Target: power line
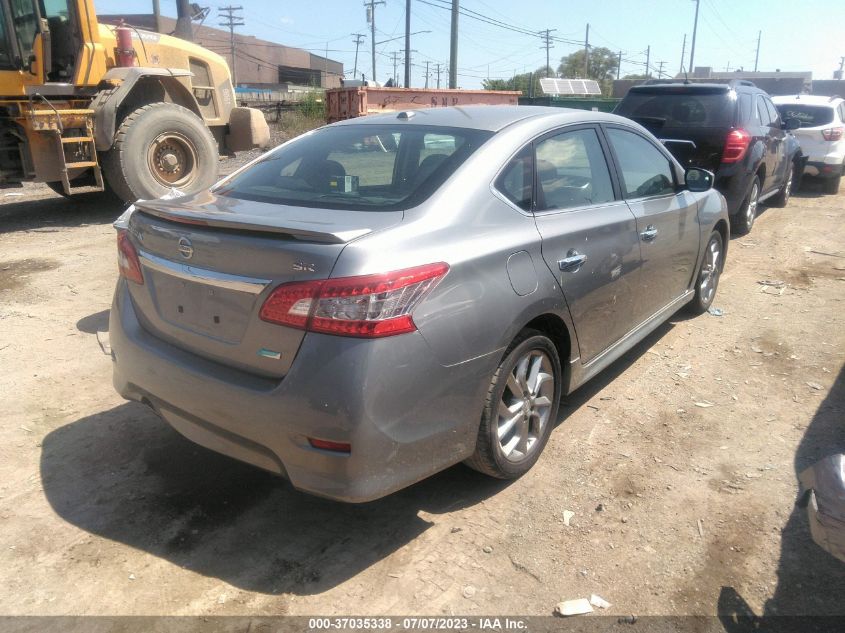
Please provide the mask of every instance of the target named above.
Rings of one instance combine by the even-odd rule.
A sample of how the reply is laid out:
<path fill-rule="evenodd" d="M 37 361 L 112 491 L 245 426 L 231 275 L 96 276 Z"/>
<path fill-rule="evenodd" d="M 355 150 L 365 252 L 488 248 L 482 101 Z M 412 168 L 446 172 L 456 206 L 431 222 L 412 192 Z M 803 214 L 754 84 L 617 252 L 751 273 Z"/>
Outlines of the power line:
<path fill-rule="evenodd" d="M 244 10 L 242 6 L 229 6 L 223 7 L 218 7 L 219 16 L 223 21 L 218 24 L 228 28 L 230 32 L 230 51 L 232 63 L 231 71 L 233 87 L 237 87 L 236 74 L 236 43 L 234 31 L 235 27 L 245 25 L 242 15 L 235 14 Z"/>

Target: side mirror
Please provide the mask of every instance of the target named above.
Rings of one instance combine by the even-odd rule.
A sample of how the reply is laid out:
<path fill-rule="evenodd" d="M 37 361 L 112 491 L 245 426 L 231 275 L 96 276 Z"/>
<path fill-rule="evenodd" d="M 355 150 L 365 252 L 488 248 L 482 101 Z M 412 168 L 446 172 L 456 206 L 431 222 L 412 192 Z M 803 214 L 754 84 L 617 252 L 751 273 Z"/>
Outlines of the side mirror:
<path fill-rule="evenodd" d="M 688 168 L 685 173 L 685 179 L 686 189 L 692 192 L 703 192 L 711 189 L 714 182 L 714 175 L 709 171 L 699 168 Z"/>
<path fill-rule="evenodd" d="M 792 117 L 785 119 L 782 125 L 784 130 L 788 131 L 792 131 L 801 128 L 801 121 L 797 118 Z"/>

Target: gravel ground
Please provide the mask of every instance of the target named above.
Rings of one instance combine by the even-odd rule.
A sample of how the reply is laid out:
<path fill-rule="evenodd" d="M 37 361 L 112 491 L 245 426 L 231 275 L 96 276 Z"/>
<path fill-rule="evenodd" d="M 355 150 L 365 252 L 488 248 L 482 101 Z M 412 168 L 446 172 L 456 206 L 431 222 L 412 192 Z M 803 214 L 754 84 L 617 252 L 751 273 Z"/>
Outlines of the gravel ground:
<path fill-rule="evenodd" d="M 38 185 L 0 195 L 0 581 L 0 614 L 549 614 L 560 600 L 600 595 L 611 603 L 609 614 L 741 614 L 845 614 L 845 567 L 811 542 L 804 513 L 795 508 L 798 471 L 832 450 L 845 450 L 845 326 L 845 213 L 842 196 L 823 196 L 811 182 L 785 209 L 764 209 L 750 236 L 732 240 L 716 304 L 723 316 L 675 317 L 564 404 L 559 423 L 537 467 L 515 483 L 492 481 L 459 466 L 380 501 L 360 506 L 341 505 L 297 493 L 284 481 L 191 444 L 140 405 L 122 401 L 111 388 L 111 361 L 101 350 L 97 333 L 105 331 L 116 272 L 113 220 L 119 211 L 84 199 L 67 201 Z"/>

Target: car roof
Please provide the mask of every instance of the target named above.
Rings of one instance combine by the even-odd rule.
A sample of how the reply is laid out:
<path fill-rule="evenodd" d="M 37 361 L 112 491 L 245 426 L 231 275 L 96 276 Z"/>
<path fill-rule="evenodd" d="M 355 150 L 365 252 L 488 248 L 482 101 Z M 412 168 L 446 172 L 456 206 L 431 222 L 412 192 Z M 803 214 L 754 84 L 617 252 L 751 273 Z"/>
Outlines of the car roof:
<path fill-rule="evenodd" d="M 393 123 L 399 121 L 407 125 L 421 125 L 475 129 L 496 132 L 519 121 L 546 116 L 556 116 L 558 124 L 601 121 L 610 122 L 630 121 L 616 115 L 587 110 L 542 106 L 472 105 L 470 106 L 458 106 L 425 108 L 352 118 L 337 123 L 334 125 L 363 125 Z"/>
<path fill-rule="evenodd" d="M 780 105 L 792 103 L 797 103 L 809 105 L 835 107 L 844 100 L 837 96 L 831 97 L 819 95 L 798 94 L 800 95 L 774 97 L 773 100 L 775 103 Z"/>

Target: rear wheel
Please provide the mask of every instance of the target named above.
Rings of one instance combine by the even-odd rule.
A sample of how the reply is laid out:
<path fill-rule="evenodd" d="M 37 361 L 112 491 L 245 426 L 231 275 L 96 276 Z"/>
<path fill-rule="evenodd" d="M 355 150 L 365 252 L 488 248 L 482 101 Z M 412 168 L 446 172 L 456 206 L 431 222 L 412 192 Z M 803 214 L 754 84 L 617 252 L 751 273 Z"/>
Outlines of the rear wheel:
<path fill-rule="evenodd" d="M 839 190 L 840 185 L 842 176 L 841 174 L 833 178 L 828 178 L 823 181 L 823 189 L 824 193 L 829 194 L 837 194 Z"/>
<path fill-rule="evenodd" d="M 122 122 L 117 132 L 113 148 L 104 155 L 103 166 L 109 184 L 122 199 L 130 202 L 140 199 L 154 199 L 164 195 L 174 188 L 186 194 L 195 193 L 211 186 L 218 178 L 218 149 L 214 138 L 202 120 L 191 111 L 179 105 L 164 102 L 146 105 L 129 114 Z"/>
<path fill-rule="evenodd" d="M 689 310 L 695 314 L 701 314 L 709 309 L 715 297 L 721 273 L 724 267 L 724 248 L 722 236 L 718 231 L 713 231 L 708 241 L 702 261 L 696 279 L 695 295 L 693 300 L 689 305 Z"/>
<path fill-rule="evenodd" d="M 793 164 L 790 168 L 785 181 L 779 191 L 771 200 L 770 206 L 783 208 L 787 205 L 797 179 L 797 166 Z"/>
<path fill-rule="evenodd" d="M 465 463 L 472 468 L 493 477 L 504 479 L 514 479 L 524 474 L 535 464 L 548 440 L 556 419 L 562 382 L 559 356 L 551 340 L 536 330 L 525 330 L 509 347 L 491 381 L 479 429 L 475 453 Z"/>
<path fill-rule="evenodd" d="M 732 225 L 732 230 L 739 235 L 744 235 L 750 232 L 756 218 L 760 191 L 760 182 L 759 177 L 755 177 L 750 188 L 749 193 L 740 210 L 736 215 L 731 217 Z"/>

